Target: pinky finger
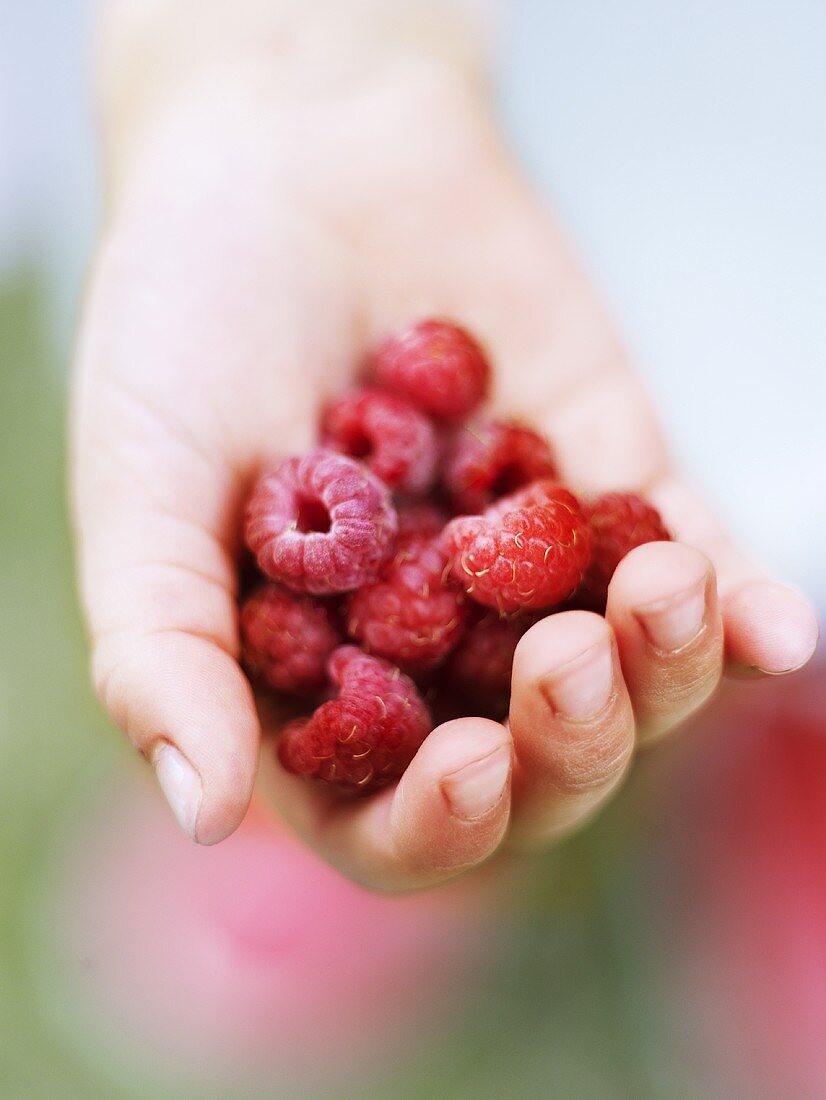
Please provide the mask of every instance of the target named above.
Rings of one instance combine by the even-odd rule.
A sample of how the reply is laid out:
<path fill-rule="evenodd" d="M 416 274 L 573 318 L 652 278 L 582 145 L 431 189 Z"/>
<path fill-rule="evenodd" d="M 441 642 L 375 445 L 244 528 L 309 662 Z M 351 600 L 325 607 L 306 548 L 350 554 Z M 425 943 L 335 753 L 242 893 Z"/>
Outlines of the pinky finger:
<path fill-rule="evenodd" d="M 681 541 L 700 549 L 710 558 L 716 570 L 724 630 L 727 672 L 736 676 L 779 675 L 795 670 L 805 664 L 814 653 L 819 633 L 817 616 L 810 602 L 794 589 L 776 581 L 763 572 L 734 545 L 703 499 L 680 478 L 668 477 L 659 483 L 649 494 Z"/>
<path fill-rule="evenodd" d="M 726 649 L 729 660 L 729 674 L 740 677 L 781 675 L 802 667 L 811 657 L 817 644 L 819 630 L 817 620 L 807 600 L 794 589 L 766 578 L 756 578 L 742 583 L 730 589 L 722 599 L 725 628 Z"/>

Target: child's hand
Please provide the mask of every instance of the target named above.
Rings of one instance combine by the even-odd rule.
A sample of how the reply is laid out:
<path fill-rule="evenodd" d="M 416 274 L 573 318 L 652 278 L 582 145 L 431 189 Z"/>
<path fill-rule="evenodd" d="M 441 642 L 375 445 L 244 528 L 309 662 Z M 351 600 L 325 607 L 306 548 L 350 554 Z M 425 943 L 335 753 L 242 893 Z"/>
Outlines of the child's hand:
<path fill-rule="evenodd" d="M 240 511 L 251 474 L 265 457 L 303 451 L 312 443 L 318 403 L 354 375 L 365 349 L 387 330 L 423 315 L 445 315 L 467 325 L 487 346 L 496 369 L 496 405 L 547 430 L 566 481 L 585 490 L 638 488 L 651 498 L 682 543 L 644 545 L 623 561 L 611 586 L 607 620 L 582 611 L 554 615 L 530 630 L 516 651 L 510 728 L 471 717 L 432 732 L 399 785 L 363 802 L 345 802 L 279 770 L 270 739 L 263 742 L 262 783 L 283 815 L 324 855 L 352 877 L 386 889 L 435 884 L 487 858 L 507 835 L 520 842 L 548 840 L 588 817 L 621 781 L 635 746 L 666 734 L 705 701 L 728 668 L 777 674 L 799 666 L 813 653 L 818 625 L 803 598 L 765 577 L 728 539 L 706 507 L 673 471 L 638 382 L 629 371 L 613 329 L 558 231 L 510 162 L 471 74 L 412 46 L 392 62 L 285 79 L 259 42 L 247 65 L 204 63 L 156 96 L 121 95 L 109 141 L 114 200 L 92 280 L 79 355 L 74 424 L 74 481 L 83 592 L 93 636 L 95 679 L 105 705 L 136 746 L 152 759 L 173 809 L 187 832 L 204 844 L 231 834 L 245 813 L 258 769 L 260 727 L 251 690 L 237 662 L 237 560 Z"/>

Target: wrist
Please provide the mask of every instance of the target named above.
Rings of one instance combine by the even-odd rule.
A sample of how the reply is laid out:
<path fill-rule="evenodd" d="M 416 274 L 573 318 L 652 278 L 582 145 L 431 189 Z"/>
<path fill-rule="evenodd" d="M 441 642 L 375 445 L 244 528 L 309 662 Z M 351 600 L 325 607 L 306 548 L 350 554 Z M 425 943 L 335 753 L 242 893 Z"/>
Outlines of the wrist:
<path fill-rule="evenodd" d="M 340 101 L 355 92 L 415 74 L 439 74 L 446 80 L 484 88 L 494 11 L 500 0 L 277 0 L 110 0 L 103 25 L 100 80 L 106 141 L 110 165 L 116 175 L 146 126 L 180 99 L 192 98 L 194 89 L 216 87 L 278 105 L 324 99 Z"/>

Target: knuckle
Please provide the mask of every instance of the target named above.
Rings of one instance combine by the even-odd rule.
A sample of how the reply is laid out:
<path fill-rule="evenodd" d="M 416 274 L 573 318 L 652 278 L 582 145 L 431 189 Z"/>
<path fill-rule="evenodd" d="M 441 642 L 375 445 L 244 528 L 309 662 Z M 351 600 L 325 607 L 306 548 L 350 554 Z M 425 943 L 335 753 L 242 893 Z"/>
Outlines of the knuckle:
<path fill-rule="evenodd" d="M 239 650 L 237 612 L 234 593 L 225 579 L 199 572 L 186 564 L 169 560 L 129 563 L 95 576 L 93 618 L 100 644 L 115 639 L 156 637 L 166 634 L 190 635 L 211 642 L 235 658 Z"/>

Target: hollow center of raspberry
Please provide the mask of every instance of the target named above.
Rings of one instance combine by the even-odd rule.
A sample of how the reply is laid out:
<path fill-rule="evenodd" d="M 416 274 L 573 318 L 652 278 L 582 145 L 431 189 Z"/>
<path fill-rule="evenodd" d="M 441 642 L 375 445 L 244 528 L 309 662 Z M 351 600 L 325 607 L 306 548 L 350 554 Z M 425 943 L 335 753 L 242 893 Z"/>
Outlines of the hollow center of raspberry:
<path fill-rule="evenodd" d="M 349 437 L 347 441 L 347 448 L 350 456 L 359 459 L 365 459 L 373 452 L 373 444 L 370 438 L 366 434 L 358 432 L 354 432 Z"/>
<path fill-rule="evenodd" d="M 321 501 L 303 497 L 299 502 L 297 521 L 297 530 L 302 533 L 316 532 L 325 534 L 329 532 L 331 527 L 331 519 L 328 511 Z"/>

